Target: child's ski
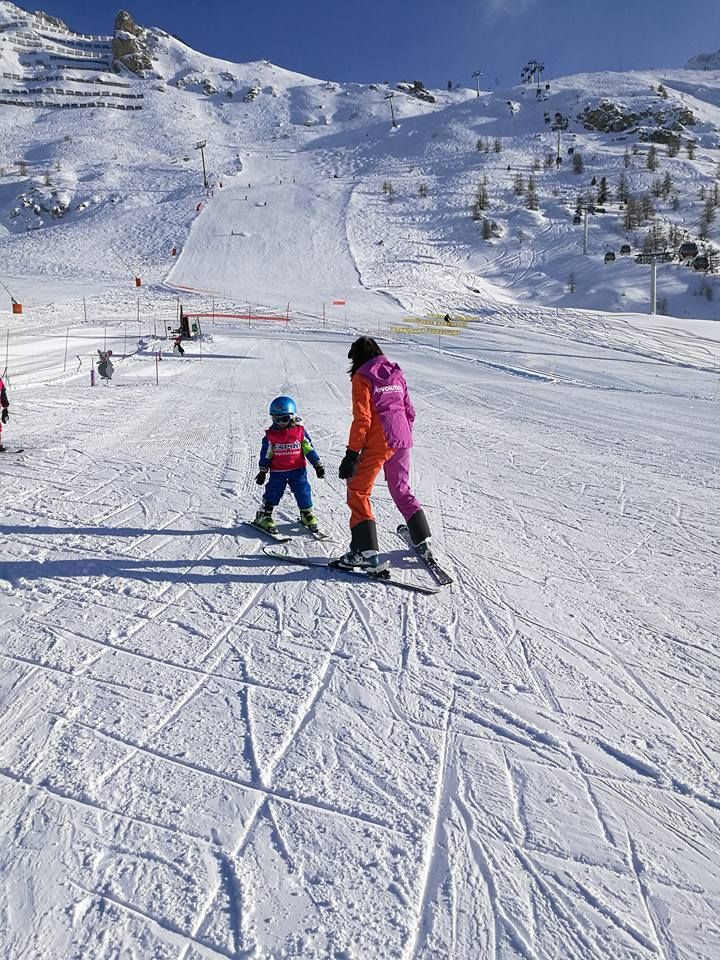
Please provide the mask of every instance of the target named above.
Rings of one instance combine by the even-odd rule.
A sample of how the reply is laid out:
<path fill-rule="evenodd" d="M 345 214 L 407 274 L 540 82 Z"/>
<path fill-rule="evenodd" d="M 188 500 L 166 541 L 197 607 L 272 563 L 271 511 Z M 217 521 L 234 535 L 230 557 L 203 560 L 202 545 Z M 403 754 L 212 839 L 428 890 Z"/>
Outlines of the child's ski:
<path fill-rule="evenodd" d="M 266 555 L 280 561 L 304 566 L 317 567 L 364 579 L 367 581 L 380 583 L 414 592 L 430 595 L 440 592 L 437 587 L 427 586 L 401 580 L 394 577 L 387 568 L 376 574 L 362 569 L 357 569 L 334 566 L 331 560 L 320 558 L 310 558 L 296 556 L 279 551 L 267 546 L 262 549 Z"/>
<path fill-rule="evenodd" d="M 287 543 L 291 542 L 293 538 L 278 532 L 274 533 L 264 528 L 253 521 L 243 521 L 243 524 L 249 526 L 262 533 L 272 540 L 277 543 Z"/>
<path fill-rule="evenodd" d="M 4 447 L 0 452 L 0 456 L 3 454 L 20 454 L 24 452 L 24 447 L 20 447 L 14 448 Z"/>
<path fill-rule="evenodd" d="M 398 535 L 403 539 L 406 544 L 410 546 L 435 578 L 438 583 L 443 586 L 451 584 L 455 581 L 442 567 L 431 553 L 425 554 L 418 550 L 410 537 L 408 527 L 404 524 L 400 524 L 397 528 Z"/>
<path fill-rule="evenodd" d="M 298 529 L 300 533 L 306 533 L 314 539 L 319 541 L 328 540 L 332 540 L 332 536 L 318 528 L 318 529 L 313 530 L 302 524 L 298 524 Z"/>

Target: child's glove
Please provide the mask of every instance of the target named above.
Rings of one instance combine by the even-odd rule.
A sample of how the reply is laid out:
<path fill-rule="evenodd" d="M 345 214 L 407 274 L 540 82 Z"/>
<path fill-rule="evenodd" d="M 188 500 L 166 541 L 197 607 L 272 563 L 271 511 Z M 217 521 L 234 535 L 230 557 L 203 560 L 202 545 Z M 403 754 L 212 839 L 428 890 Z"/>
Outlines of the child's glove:
<path fill-rule="evenodd" d="M 319 462 L 314 465 L 315 472 L 318 479 L 323 479 L 325 475 L 325 469 L 322 463 Z"/>
<path fill-rule="evenodd" d="M 265 483 L 267 474 L 267 468 L 261 468 L 257 475 L 256 474 L 255 483 L 258 485 L 262 485 Z"/>
<path fill-rule="evenodd" d="M 341 480 L 349 480 L 354 474 L 356 465 L 360 455 L 359 452 L 357 452 L 347 449 L 344 457 L 340 464 L 338 475 Z"/>
<path fill-rule="evenodd" d="M 0 418 L 3 424 L 7 424 L 9 420 L 9 412 L 7 408 L 3 408 Z"/>

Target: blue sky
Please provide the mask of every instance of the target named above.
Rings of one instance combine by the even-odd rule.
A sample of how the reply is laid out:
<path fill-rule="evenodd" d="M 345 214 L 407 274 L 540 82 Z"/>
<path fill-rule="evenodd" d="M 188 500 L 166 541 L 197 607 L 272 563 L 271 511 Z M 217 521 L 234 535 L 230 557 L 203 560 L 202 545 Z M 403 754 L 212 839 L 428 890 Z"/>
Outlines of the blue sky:
<path fill-rule="evenodd" d="M 680 66 L 691 56 L 720 49 L 720 1 L 689 5 L 678 0 L 410 0 L 264 0 L 246 3 L 229 0 L 145 0 L 128 8 L 139 23 L 165 28 L 199 51 L 233 61 L 266 58 L 277 64 L 318 78 L 367 82 L 375 80 L 421 79 L 427 86 L 444 86 L 448 80 L 471 84 L 471 72 L 482 69 L 486 86 L 496 78 L 505 84 L 517 81 L 522 65 L 532 57 L 546 63 L 546 78 L 583 71 Z M 43 8 L 66 21 L 74 30 L 109 34 L 121 0 L 44 0 Z"/>

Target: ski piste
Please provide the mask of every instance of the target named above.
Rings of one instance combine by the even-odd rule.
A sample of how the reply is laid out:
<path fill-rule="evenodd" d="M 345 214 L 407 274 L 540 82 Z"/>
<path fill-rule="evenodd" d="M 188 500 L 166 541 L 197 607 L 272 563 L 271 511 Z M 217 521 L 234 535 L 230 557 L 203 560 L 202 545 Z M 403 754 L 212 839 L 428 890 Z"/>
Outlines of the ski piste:
<path fill-rule="evenodd" d="M 386 569 L 380 574 L 374 575 L 363 570 L 333 566 L 331 560 L 320 558 L 308 558 L 290 554 L 265 546 L 262 551 L 268 556 L 283 562 L 335 571 L 368 581 L 428 595 L 433 595 L 439 592 L 439 587 L 426 586 L 397 579 Z"/>
<path fill-rule="evenodd" d="M 410 536 L 408 527 L 404 524 L 400 524 L 397 528 L 398 535 L 410 546 L 426 567 L 432 574 L 440 585 L 445 586 L 454 583 L 453 579 L 442 567 L 433 556 L 432 559 L 426 557 L 417 549 Z"/>

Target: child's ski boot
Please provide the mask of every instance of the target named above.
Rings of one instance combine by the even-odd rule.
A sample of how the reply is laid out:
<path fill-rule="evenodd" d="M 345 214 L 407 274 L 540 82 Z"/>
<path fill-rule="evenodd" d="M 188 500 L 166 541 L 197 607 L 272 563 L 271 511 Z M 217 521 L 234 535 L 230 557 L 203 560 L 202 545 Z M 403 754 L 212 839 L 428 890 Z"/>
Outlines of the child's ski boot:
<path fill-rule="evenodd" d="M 300 509 L 300 523 L 312 533 L 319 533 L 319 526 L 316 518 L 311 508 Z"/>
<path fill-rule="evenodd" d="M 266 505 L 257 511 L 254 522 L 258 527 L 273 535 L 279 532 L 272 516 L 273 507 Z"/>

